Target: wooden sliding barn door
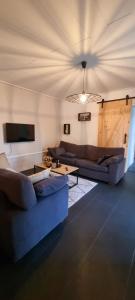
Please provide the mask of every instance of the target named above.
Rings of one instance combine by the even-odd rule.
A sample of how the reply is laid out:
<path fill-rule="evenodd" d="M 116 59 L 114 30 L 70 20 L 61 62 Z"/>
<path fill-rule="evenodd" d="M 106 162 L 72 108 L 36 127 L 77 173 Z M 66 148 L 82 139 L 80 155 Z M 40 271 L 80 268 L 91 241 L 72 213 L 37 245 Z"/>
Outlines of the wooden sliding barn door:
<path fill-rule="evenodd" d="M 104 147 L 124 147 L 125 149 L 125 156 L 127 155 L 128 139 L 129 128 L 130 122 L 131 102 L 132 101 L 128 101 L 128 103 L 126 106 L 126 100 L 122 100 L 124 101 L 114 101 L 103 103 L 103 109 L 101 104 L 100 103 L 99 114 L 99 122 L 98 141 L 98 145 Z"/>

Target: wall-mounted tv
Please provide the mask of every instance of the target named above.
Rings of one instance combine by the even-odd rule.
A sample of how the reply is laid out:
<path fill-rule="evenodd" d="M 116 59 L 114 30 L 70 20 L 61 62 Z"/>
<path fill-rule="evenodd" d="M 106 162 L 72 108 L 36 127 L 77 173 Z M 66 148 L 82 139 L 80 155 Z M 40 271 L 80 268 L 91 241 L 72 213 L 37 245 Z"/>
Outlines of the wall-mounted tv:
<path fill-rule="evenodd" d="M 10 143 L 23 142 L 34 141 L 35 139 L 35 126 L 32 124 L 28 124 L 10 123 L 6 123 L 5 126 L 5 142 Z"/>

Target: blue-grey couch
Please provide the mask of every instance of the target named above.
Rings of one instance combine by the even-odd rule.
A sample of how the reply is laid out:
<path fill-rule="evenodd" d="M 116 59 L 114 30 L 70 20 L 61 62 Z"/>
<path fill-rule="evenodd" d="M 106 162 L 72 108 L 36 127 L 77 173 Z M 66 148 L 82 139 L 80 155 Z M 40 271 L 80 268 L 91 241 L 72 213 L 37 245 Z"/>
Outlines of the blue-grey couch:
<path fill-rule="evenodd" d="M 19 173 L 15 173 L 8 170 L 0 169 L 0 246 L 8 256 L 12 258 L 13 261 L 17 261 L 27 253 L 31 249 L 52 230 L 68 216 L 68 193 L 67 176 L 52 177 L 41 181 L 33 185 L 27 176 Z"/>
<path fill-rule="evenodd" d="M 58 160 L 62 163 L 71 165 L 79 168 L 79 175 L 87 177 L 91 179 L 101 180 L 113 184 L 117 184 L 121 179 L 124 175 L 125 167 L 124 148 L 117 148 L 101 147 L 90 145 L 78 145 L 70 143 L 64 141 L 60 141 L 59 147 L 52 148 L 48 148 L 49 155 Z"/>

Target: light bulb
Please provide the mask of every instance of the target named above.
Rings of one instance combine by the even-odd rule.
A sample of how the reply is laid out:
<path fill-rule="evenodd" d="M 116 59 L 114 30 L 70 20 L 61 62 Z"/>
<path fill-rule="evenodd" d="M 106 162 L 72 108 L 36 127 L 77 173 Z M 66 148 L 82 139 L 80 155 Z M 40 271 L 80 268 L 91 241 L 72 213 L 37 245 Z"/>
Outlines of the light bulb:
<path fill-rule="evenodd" d="M 87 100 L 88 96 L 87 94 L 83 93 L 84 94 L 80 94 L 79 99 L 80 99 L 80 103 L 85 104 Z"/>

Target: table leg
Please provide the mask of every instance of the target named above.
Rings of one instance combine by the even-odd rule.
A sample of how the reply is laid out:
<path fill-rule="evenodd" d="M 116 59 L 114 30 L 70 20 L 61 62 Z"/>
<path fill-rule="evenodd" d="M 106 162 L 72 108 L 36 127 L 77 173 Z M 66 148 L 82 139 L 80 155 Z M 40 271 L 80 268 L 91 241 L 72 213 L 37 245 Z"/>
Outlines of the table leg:
<path fill-rule="evenodd" d="M 76 181 L 73 185 L 69 185 L 69 189 L 70 189 L 78 185 L 78 176 L 79 178 L 78 173 L 76 173 L 76 174 L 75 178 L 76 176 Z"/>

